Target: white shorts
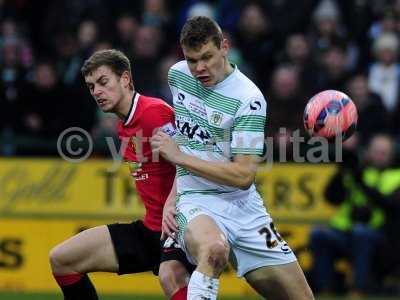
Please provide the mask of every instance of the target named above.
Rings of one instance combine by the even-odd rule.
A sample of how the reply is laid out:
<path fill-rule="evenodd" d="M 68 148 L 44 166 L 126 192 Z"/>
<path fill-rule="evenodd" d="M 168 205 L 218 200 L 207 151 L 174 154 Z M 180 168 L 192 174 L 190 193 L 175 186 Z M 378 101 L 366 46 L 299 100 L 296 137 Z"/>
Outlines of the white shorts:
<path fill-rule="evenodd" d="M 177 205 L 177 221 L 179 225 L 178 241 L 185 252 L 189 261 L 196 265 L 194 258 L 190 256 L 185 246 L 184 237 L 185 229 L 188 223 L 197 216 L 204 214 L 209 216 L 215 221 L 219 228 L 225 235 L 231 248 L 230 261 L 237 270 L 237 275 L 241 277 L 250 271 L 266 266 L 286 264 L 297 260 L 293 252 L 275 229 L 272 219 L 265 209 L 262 199 L 256 191 L 245 194 L 241 191 L 237 193 L 210 195 L 193 194 L 180 196 Z"/>

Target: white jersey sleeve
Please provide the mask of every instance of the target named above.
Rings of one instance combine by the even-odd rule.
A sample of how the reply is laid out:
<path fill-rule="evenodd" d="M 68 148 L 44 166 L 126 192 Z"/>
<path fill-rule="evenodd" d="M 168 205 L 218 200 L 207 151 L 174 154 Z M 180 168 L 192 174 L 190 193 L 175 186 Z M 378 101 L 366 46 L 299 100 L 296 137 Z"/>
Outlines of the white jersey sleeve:
<path fill-rule="evenodd" d="M 231 147 L 231 151 L 232 155 L 239 154 L 262 155 L 264 148 L 267 105 L 265 100 L 262 94 L 251 97 L 251 98 L 243 102 L 235 117 L 233 125 Z"/>

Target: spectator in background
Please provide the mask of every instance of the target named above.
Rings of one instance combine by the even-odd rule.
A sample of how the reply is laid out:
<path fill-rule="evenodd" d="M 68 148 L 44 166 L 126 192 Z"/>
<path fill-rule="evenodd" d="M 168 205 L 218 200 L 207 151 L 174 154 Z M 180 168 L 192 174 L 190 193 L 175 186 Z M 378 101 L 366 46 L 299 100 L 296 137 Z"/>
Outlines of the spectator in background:
<path fill-rule="evenodd" d="M 97 51 L 110 49 L 112 48 L 112 44 L 111 42 L 106 40 L 101 40 L 103 41 L 99 41 L 95 44 L 94 49 L 95 53 Z"/>
<path fill-rule="evenodd" d="M 98 28 L 95 22 L 91 20 L 85 20 L 79 24 L 78 32 L 77 36 L 81 55 L 85 58 L 89 56 L 92 51 L 94 46 L 97 41 L 98 35 Z"/>
<path fill-rule="evenodd" d="M 360 56 L 358 47 L 349 37 L 347 31 L 341 18 L 342 13 L 340 11 L 336 1 L 332 0 L 322 0 L 316 8 L 313 14 L 314 27 L 311 33 L 311 38 L 313 46 L 313 52 L 317 55 L 320 53 L 326 53 L 332 47 L 340 45 L 345 51 L 345 57 L 346 67 L 351 69 L 356 67 Z"/>
<path fill-rule="evenodd" d="M 139 25 L 135 17 L 129 14 L 123 14 L 116 19 L 115 26 L 116 28 L 114 44 L 115 44 L 116 48 L 121 49 L 123 52 L 128 54 L 132 52 L 132 47 Z"/>
<path fill-rule="evenodd" d="M 238 23 L 243 5 L 247 2 L 246 1 L 240 0 L 221 0 L 216 3 L 216 8 L 215 19 L 218 20 L 218 23 L 224 31 L 234 32 L 236 28 L 236 24 Z"/>
<path fill-rule="evenodd" d="M 247 62 L 254 71 L 256 76 L 255 78 L 256 84 L 262 86 L 266 80 L 270 79 L 270 73 L 274 63 L 274 49 L 275 45 L 273 40 L 274 36 L 271 31 L 270 20 L 263 10 L 262 7 L 254 3 L 250 3 L 243 8 L 239 21 L 237 29 L 237 37 L 236 35 L 237 44 L 243 55 L 244 60 Z"/>
<path fill-rule="evenodd" d="M 113 144 L 116 145 L 116 149 L 120 149 L 121 144 L 116 131 L 115 128 L 118 122 L 118 117 L 112 114 L 106 114 L 99 110 L 97 110 L 96 117 L 97 121 L 91 132 L 91 135 L 94 143 L 93 152 L 94 155 L 100 155 L 110 157 L 112 154 L 109 147 L 110 147 L 108 143 L 110 138 L 113 140 Z"/>
<path fill-rule="evenodd" d="M 60 34 L 55 37 L 55 48 L 57 60 L 56 64 L 57 74 L 59 74 L 60 80 L 64 85 L 70 88 L 78 87 L 78 80 L 80 84 L 79 68 L 82 62 L 82 56 L 78 52 L 78 45 L 77 40 L 72 34 L 68 33 L 63 33 L 65 34 Z"/>
<path fill-rule="evenodd" d="M 177 23 L 177 32 L 180 32 L 180 30 L 183 26 L 187 19 L 197 16 L 206 16 L 214 19 L 216 16 L 216 11 L 215 7 L 212 2 L 213 1 L 195 0 L 187 0 L 189 1 L 184 1 L 184 2 L 180 9 L 178 18 L 179 18 L 178 22 Z"/>
<path fill-rule="evenodd" d="M 386 218 L 384 229 L 385 238 L 382 246 L 379 248 L 374 270 L 376 273 L 377 283 L 385 292 L 385 290 L 394 296 L 400 294 L 400 287 L 398 284 L 397 280 L 391 281 L 386 279 L 394 275 L 395 280 L 398 279 L 400 275 L 400 257 L 398 254 L 400 251 L 400 241 L 398 237 L 398 231 L 400 227 L 400 188 L 397 188 L 388 199 L 384 207 Z M 392 171 L 392 174 L 390 180 L 400 181 L 400 169 L 398 163 Z M 397 158 L 397 163 L 399 162 Z"/>
<path fill-rule="evenodd" d="M 95 22 L 102 25 L 102 34 L 104 35 L 109 26 L 109 19 L 111 11 L 108 6 L 109 1 L 97 0 L 84 1 L 78 0 L 54 0 L 52 1 L 42 1 L 40 4 L 36 4 L 37 6 L 41 6 L 46 12 L 42 18 L 36 18 L 35 26 L 40 26 L 42 36 L 40 40 L 41 44 L 35 50 L 43 56 L 45 55 L 54 55 L 50 48 L 53 42 L 52 39 L 58 35 L 67 32 L 76 32 L 78 28 L 78 36 L 80 30 L 84 36 L 79 39 L 86 39 L 90 32 L 99 31 L 98 29 L 93 30 L 91 22 Z M 80 45 L 86 41 L 81 40 L 79 43 Z M 85 58 L 90 54 L 87 52 Z M 42 2 L 48 2 L 50 3 L 43 4 Z"/>
<path fill-rule="evenodd" d="M 369 85 L 370 89 L 381 97 L 384 105 L 390 116 L 391 128 L 393 132 L 398 132 L 398 114 L 400 110 L 399 99 L 400 85 L 399 87 L 400 77 L 400 65 L 398 61 L 399 43 L 398 37 L 393 33 L 385 33 L 378 37 L 373 44 L 373 51 L 377 60 L 371 67 L 369 73 Z"/>
<path fill-rule="evenodd" d="M 350 78 L 347 84 L 347 93 L 354 102 L 358 111 L 357 131 L 360 137 L 360 143 L 364 146 L 371 136 L 379 132 L 384 132 L 389 129 L 388 116 L 387 112 L 384 106 L 383 106 L 381 98 L 377 94 L 373 93 L 369 90 L 367 76 L 361 73 L 358 73 Z"/>
<path fill-rule="evenodd" d="M 339 5 L 341 14 L 341 19 L 344 25 L 348 30 L 348 38 L 357 44 L 360 49 L 360 63 L 367 63 L 364 51 L 368 46 L 369 42 L 366 34 L 371 24 L 371 22 L 374 18 L 374 14 L 377 10 L 377 6 L 381 6 L 379 5 L 386 1 L 338 1 L 337 4 Z"/>
<path fill-rule="evenodd" d="M 331 89 L 340 90 L 344 90 L 347 81 L 349 77 L 349 72 L 347 68 L 346 61 L 346 50 L 344 46 L 338 45 L 334 45 L 321 53 L 321 57 L 320 66 L 313 91 L 313 94 L 322 90 Z"/>
<path fill-rule="evenodd" d="M 143 11 L 141 17 L 142 25 L 145 26 L 156 27 L 162 32 L 163 40 L 169 43 L 161 43 L 160 48 L 161 53 L 170 53 L 173 46 L 179 47 L 177 41 L 174 45 L 174 41 L 176 38 L 176 26 L 175 21 L 173 17 L 174 13 L 173 6 L 180 6 L 180 1 L 151 0 L 144 0 Z"/>
<path fill-rule="evenodd" d="M 311 37 L 313 48 L 313 52 L 317 53 L 326 51 L 334 45 L 339 44 L 344 44 L 346 40 L 345 32 L 340 22 L 340 11 L 337 5 L 336 1 L 330 0 L 322 0 L 315 9 L 312 16 L 313 18 L 313 24 L 314 26 L 311 31 Z"/>
<path fill-rule="evenodd" d="M 302 119 L 305 104 L 307 100 L 301 87 L 300 84 L 299 74 L 296 68 L 291 65 L 279 65 L 274 71 L 272 75 L 271 84 L 267 93 L 268 97 L 268 115 L 271 116 L 267 125 L 267 135 L 274 137 L 274 145 L 281 147 L 285 144 L 285 148 L 281 148 L 287 150 L 286 157 L 289 161 L 293 153 L 289 139 L 293 132 L 298 129 L 303 130 Z M 278 151 L 274 151 L 274 153 L 281 153 Z"/>
<path fill-rule="evenodd" d="M 168 72 L 171 66 L 175 64 L 179 59 L 176 57 L 172 55 L 165 57 L 160 61 L 157 74 L 158 74 L 158 84 L 156 94 L 156 96 L 164 100 L 171 106 L 173 106 L 172 100 L 172 96 L 170 88 L 168 84 Z"/>
<path fill-rule="evenodd" d="M 33 55 L 32 50 L 30 44 L 24 36 L 22 35 L 20 26 L 12 19 L 5 19 L 1 25 L 0 48 L 6 47 L 12 45 L 16 48 L 15 51 L 16 59 L 18 62 L 18 64 L 25 68 L 31 67 L 33 60 Z"/>
<path fill-rule="evenodd" d="M 394 12 L 396 17 L 395 22 L 396 20 L 396 31 L 399 32 L 400 32 L 400 1 L 398 0 L 394 0 L 392 3 L 392 8 Z"/>
<path fill-rule="evenodd" d="M 18 126 L 16 121 L 18 117 L 18 100 L 28 73 L 29 68 L 33 62 L 33 56 L 32 51 L 28 42 L 21 33 L 21 26 L 12 19 L 8 18 L 1 21 L 0 42 L 0 131 L 0 155 L 15 155 L 16 148 L 14 135 Z"/>
<path fill-rule="evenodd" d="M 18 58 L 19 50 L 14 42 L 8 41 L 0 50 L 2 53 L 2 60 L 0 70 L 0 148 L 0 155 L 8 155 L 6 156 L 14 155 L 16 150 L 14 136 L 17 125 L 16 124 L 16 120 L 18 117 L 18 98 L 21 93 L 21 87 L 26 75 L 26 71 L 22 66 Z"/>
<path fill-rule="evenodd" d="M 153 26 L 161 28 L 166 27 L 168 23 L 170 18 L 170 14 L 166 8 L 166 4 L 164 0 L 144 0 L 144 7 L 142 15 L 142 21 L 143 25 L 146 25 Z"/>
<path fill-rule="evenodd" d="M 22 91 L 18 104 L 19 108 L 18 112 L 20 119 L 19 133 L 31 137 L 38 137 L 52 139 L 56 139 L 59 133 L 70 125 L 70 118 L 74 115 L 69 113 L 68 109 L 71 105 L 67 95 L 66 91 L 59 82 L 55 67 L 52 63 L 46 62 L 39 62 L 34 69 L 34 80 L 32 84 L 28 84 Z"/>
<path fill-rule="evenodd" d="M 23 67 L 19 58 L 19 54 L 20 50 L 15 41 L 7 41 L 1 48 L 1 56 L 2 58 L 0 72 L 0 107 L 1 105 L 0 114 L 0 128 L 8 127 L 9 129 L 13 129 L 15 120 L 17 117 L 17 100 L 20 95 L 22 86 L 26 76 L 27 70 Z"/>
<path fill-rule="evenodd" d="M 398 102 L 400 71 L 400 66 L 398 62 L 399 40 L 397 36 L 393 33 L 385 33 L 377 38 L 373 45 L 373 50 L 376 60 L 376 61 L 371 67 L 369 75 L 369 85 L 371 90 L 377 93 L 382 97 L 384 105 L 389 112 L 393 112 Z"/>
<path fill-rule="evenodd" d="M 82 84 L 82 78 L 80 75 L 80 68 L 85 58 L 86 52 L 90 49 L 94 49 L 97 45 L 97 30 L 94 22 L 90 21 L 84 21 L 81 25 L 76 36 L 68 32 L 55 36 L 56 64 L 56 75 L 59 79 L 58 87 L 66 91 L 69 103 L 68 107 L 75 106 L 80 108 L 80 114 L 72 113 L 68 118 L 71 126 L 78 126 L 90 132 L 95 122 L 95 114 L 98 107 L 90 100 L 90 96 L 86 88 Z M 63 116 L 57 116 L 57 118 L 66 118 Z"/>
<path fill-rule="evenodd" d="M 325 190 L 325 197 L 331 203 L 338 206 L 336 213 L 330 221 L 329 227 L 316 228 L 311 232 L 310 247 L 313 253 L 313 279 L 315 290 L 319 292 L 334 292 L 334 261 L 341 257 L 345 257 L 350 261 L 353 273 L 353 281 L 350 290 L 351 295 L 360 297 L 364 296 L 371 290 L 373 283 L 372 262 L 383 237 L 381 230 L 385 222 L 384 208 L 391 200 L 391 196 L 400 189 L 400 170 L 392 170 L 395 152 L 393 138 L 387 135 L 375 135 L 370 142 L 363 158 L 360 163 L 353 159 L 345 161 L 339 167 L 338 173 L 332 179 Z"/>
<path fill-rule="evenodd" d="M 153 96 L 156 94 L 156 81 L 154 80 L 157 76 L 157 70 L 161 57 L 161 52 L 164 41 L 162 32 L 159 27 L 147 26 L 141 26 L 138 30 L 134 41 L 133 50 L 133 57 L 131 57 L 133 68 L 135 71 L 133 77 L 137 85 L 141 87 L 141 92 Z"/>
<path fill-rule="evenodd" d="M 293 64 L 299 71 L 303 70 L 305 66 L 310 60 L 310 44 L 307 40 L 304 34 L 298 33 L 294 33 L 296 34 L 289 35 L 286 40 L 285 47 L 285 59 L 289 62 Z"/>
<path fill-rule="evenodd" d="M 373 42 L 383 34 L 396 32 L 399 28 L 397 28 L 398 24 L 398 17 L 396 13 L 392 7 L 387 7 L 383 12 L 382 14 L 371 26 L 368 34 L 372 42 Z"/>
<path fill-rule="evenodd" d="M 270 17 L 271 25 L 273 28 L 274 35 L 276 35 L 280 42 L 284 43 L 285 38 L 290 34 L 294 32 L 305 31 L 308 26 L 310 19 L 309 14 L 304 12 L 311 12 L 314 5 L 316 1 L 312 0 L 293 1 L 291 0 L 281 0 L 277 1 L 257 1 L 263 3 L 266 12 Z"/>
<path fill-rule="evenodd" d="M 316 74 L 316 66 L 311 55 L 310 43 L 307 39 L 305 35 L 301 33 L 296 33 L 288 36 L 286 40 L 285 47 L 285 51 L 281 60 L 286 63 L 293 65 L 296 69 L 299 74 L 300 80 L 300 84 L 303 88 L 308 96 L 311 96 L 314 91 L 312 89 L 315 84 L 316 80 L 315 76 Z"/>

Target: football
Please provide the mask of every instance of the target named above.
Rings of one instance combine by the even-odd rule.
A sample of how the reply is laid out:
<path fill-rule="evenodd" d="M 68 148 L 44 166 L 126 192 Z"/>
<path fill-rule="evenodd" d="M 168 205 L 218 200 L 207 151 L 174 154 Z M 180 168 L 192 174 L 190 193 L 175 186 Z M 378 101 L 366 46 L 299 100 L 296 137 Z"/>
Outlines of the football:
<path fill-rule="evenodd" d="M 349 138 L 354 132 L 357 125 L 358 115 L 356 107 L 352 100 L 345 93 L 335 90 L 325 90 L 313 96 L 308 102 L 305 109 L 303 117 L 304 125 L 307 132 L 312 136 L 323 137 L 329 140 L 334 140 L 336 136 L 341 136 L 343 140 Z"/>

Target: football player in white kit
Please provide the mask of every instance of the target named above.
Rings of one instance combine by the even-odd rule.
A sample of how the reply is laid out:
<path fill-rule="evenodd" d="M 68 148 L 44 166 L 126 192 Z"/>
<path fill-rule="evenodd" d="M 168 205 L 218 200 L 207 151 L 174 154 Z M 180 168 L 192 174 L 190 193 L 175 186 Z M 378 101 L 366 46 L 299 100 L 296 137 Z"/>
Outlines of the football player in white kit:
<path fill-rule="evenodd" d="M 176 118 L 177 133 L 174 139 L 164 132 L 159 132 L 153 136 L 151 142 L 154 151 L 160 153 L 162 157 L 175 164 L 177 168 L 176 183 L 177 194 L 176 205 L 176 221 L 179 226 L 177 239 L 191 261 L 198 265 L 188 284 L 188 299 L 216 299 L 218 290 L 219 277 L 229 260 L 236 267 L 238 276 L 243 276 L 254 289 L 263 296 L 273 300 L 313 300 L 313 295 L 294 254 L 276 230 L 272 221 L 254 184 L 257 167 L 264 150 L 264 131 L 266 119 L 266 102 L 261 92 L 256 85 L 227 60 L 228 44 L 216 22 L 206 17 L 196 17 L 187 21 L 182 29 L 180 41 L 186 60 L 177 63 L 169 70 L 168 79 L 172 93 Z M 171 215 L 163 221 L 165 226 L 173 228 Z M 167 207 L 176 203 L 166 203 Z"/>

